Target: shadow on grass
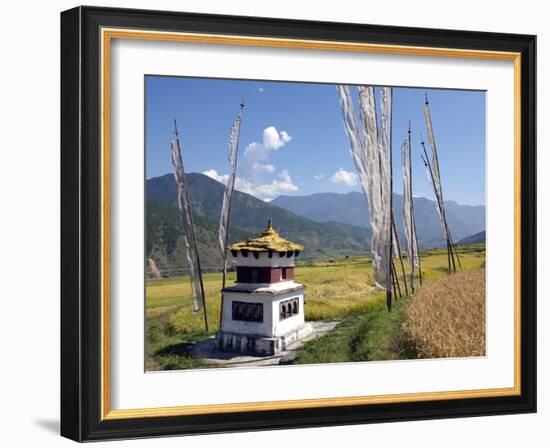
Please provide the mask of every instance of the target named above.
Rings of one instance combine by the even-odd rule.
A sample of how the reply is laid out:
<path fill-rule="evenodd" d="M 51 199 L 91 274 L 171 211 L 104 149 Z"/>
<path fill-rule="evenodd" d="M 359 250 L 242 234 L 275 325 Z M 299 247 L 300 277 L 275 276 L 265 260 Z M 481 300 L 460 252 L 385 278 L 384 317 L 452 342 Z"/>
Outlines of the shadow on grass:
<path fill-rule="evenodd" d="M 153 357 L 159 368 L 159 370 L 181 370 L 190 369 L 211 367 L 198 357 L 193 354 L 190 350 L 192 343 L 185 342 L 181 343 L 177 343 L 165 346 L 155 351 Z"/>
<path fill-rule="evenodd" d="M 169 345 L 164 347 L 160 349 L 155 352 L 155 356 L 160 356 L 160 357 L 176 355 L 192 355 L 190 349 L 193 344 L 191 343 L 176 343 L 178 344 Z"/>

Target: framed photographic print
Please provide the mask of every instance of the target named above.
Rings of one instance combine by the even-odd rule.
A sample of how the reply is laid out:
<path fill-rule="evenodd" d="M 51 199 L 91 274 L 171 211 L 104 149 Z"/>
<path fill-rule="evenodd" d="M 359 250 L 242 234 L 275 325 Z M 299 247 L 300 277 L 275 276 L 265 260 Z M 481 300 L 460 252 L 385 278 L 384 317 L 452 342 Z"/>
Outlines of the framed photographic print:
<path fill-rule="evenodd" d="M 79 441 L 516 413 L 536 411 L 536 325 L 535 36 L 86 7 L 80 7 L 61 13 L 62 323 L 61 434 Z"/>

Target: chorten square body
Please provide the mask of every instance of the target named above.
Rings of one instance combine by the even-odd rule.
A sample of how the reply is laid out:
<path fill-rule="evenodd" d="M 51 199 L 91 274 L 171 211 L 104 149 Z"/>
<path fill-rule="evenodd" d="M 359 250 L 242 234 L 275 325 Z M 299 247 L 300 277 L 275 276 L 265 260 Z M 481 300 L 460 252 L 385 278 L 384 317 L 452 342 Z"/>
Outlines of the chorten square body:
<path fill-rule="evenodd" d="M 220 348 L 224 350 L 262 356 L 274 355 L 312 333 L 311 325 L 306 323 L 304 317 L 304 286 L 294 281 L 295 258 L 304 250 L 302 245 L 284 239 L 274 230 L 270 219 L 268 225 L 259 237 L 231 245 L 228 249 L 236 264 L 237 278 L 235 284 L 224 288 L 222 292 L 222 320 L 218 338 Z"/>

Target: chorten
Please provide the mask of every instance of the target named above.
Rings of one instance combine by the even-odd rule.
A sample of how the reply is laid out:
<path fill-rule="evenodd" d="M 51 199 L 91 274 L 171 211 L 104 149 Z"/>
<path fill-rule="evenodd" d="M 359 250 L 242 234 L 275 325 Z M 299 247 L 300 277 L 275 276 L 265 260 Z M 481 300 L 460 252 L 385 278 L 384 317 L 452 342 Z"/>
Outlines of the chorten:
<path fill-rule="evenodd" d="M 294 281 L 295 258 L 304 250 L 302 245 L 287 240 L 281 237 L 273 227 L 270 219 L 267 227 L 258 237 L 231 245 L 229 249 L 235 261 L 237 273 L 236 284 L 222 289 L 222 320 L 218 337 L 219 347 L 224 350 L 255 355 L 268 356 L 284 350 L 297 341 L 309 335 L 312 331 L 311 325 L 304 321 L 304 286 Z"/>

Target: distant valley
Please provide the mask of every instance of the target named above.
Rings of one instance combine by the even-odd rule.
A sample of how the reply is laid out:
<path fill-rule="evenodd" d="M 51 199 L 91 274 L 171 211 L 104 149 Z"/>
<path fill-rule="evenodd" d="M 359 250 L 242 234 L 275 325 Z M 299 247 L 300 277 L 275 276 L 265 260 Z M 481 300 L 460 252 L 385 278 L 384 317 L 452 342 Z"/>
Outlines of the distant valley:
<path fill-rule="evenodd" d="M 268 219 L 272 218 L 274 227 L 286 238 L 301 243 L 306 247 L 300 259 L 328 259 L 347 256 L 367 255 L 369 251 L 371 234 L 368 209 L 362 193 L 352 192 L 346 194 L 322 193 L 305 196 L 281 196 L 269 203 L 245 193 L 235 190 L 232 203 L 229 238 L 231 243 L 256 235 L 264 229 Z M 184 267 L 185 255 L 177 206 L 176 187 L 173 175 L 167 174 L 146 181 L 146 256 L 153 259 L 161 271 L 171 270 Z M 220 269 L 222 261 L 218 244 L 218 224 L 224 188 L 223 184 L 203 174 L 191 173 L 186 175 L 188 182 L 194 217 L 201 263 L 206 271 Z M 465 206 L 449 200 L 446 204 L 448 222 L 456 242 L 485 231 L 485 206 Z M 423 198 L 415 198 L 414 203 L 419 241 L 422 248 L 437 247 L 444 245 L 434 201 Z M 395 193 L 393 199 L 398 231 L 403 239 L 402 197 Z"/>

